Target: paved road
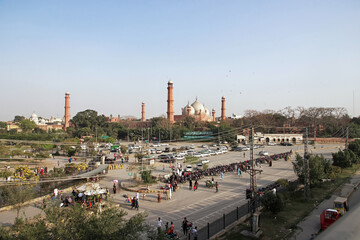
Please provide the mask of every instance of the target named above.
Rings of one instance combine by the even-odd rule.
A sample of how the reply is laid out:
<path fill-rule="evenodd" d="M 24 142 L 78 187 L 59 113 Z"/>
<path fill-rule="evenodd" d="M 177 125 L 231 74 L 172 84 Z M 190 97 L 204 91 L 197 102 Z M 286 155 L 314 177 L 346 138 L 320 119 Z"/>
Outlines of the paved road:
<path fill-rule="evenodd" d="M 214 189 L 205 188 L 205 178 L 199 181 L 199 188 L 196 192 L 188 190 L 188 184 L 180 185 L 180 190 L 174 193 L 171 200 L 163 200 L 158 204 L 156 194 L 148 194 L 144 199 L 140 198 L 140 211 L 145 211 L 149 214 L 148 218 L 148 222 L 155 226 L 157 218 L 161 217 L 164 223 L 174 221 L 176 228 L 180 233 L 180 227 L 183 217 L 187 217 L 191 221 L 200 228 L 220 217 L 225 213 L 229 212 L 245 203 L 245 190 L 249 185 L 250 182 L 249 175 L 245 173 L 240 177 L 234 173 L 225 173 L 224 180 L 220 180 L 220 176 L 215 176 L 215 181 L 218 181 L 220 185 L 218 194 Z M 290 161 L 279 160 L 273 162 L 273 166 L 269 168 L 266 164 L 262 167 L 263 173 L 258 176 L 258 187 L 265 186 L 281 178 L 294 179 L 295 175 Z M 206 157 L 211 160 L 208 167 L 242 161 L 249 159 L 249 150 L 244 158 L 243 152 L 231 152 L 221 155 Z M 113 180 L 117 179 L 122 182 L 126 182 L 131 179 L 125 167 L 123 170 L 111 170 L 100 183 L 104 187 L 112 188 Z M 258 156 L 258 152 L 264 150 L 272 154 L 290 151 L 291 148 L 294 152 L 298 151 L 302 156 L 304 147 L 302 145 L 290 146 L 292 147 L 276 146 L 269 146 L 255 150 L 255 156 Z M 136 211 L 130 209 L 130 204 L 125 202 L 123 194 L 136 195 L 132 192 L 127 192 L 122 190 L 117 194 L 112 196 L 114 203 L 120 203 L 123 208 L 128 212 L 128 218 L 136 213 Z M 331 156 L 330 153 L 338 150 L 339 145 L 326 145 L 322 146 L 316 146 L 315 150 L 311 145 L 310 150 L 314 153 L 322 154 L 327 158 Z M 0 224 L 4 225 L 13 223 L 15 211 L 0 213 Z M 163 164 L 157 164 L 152 174 L 157 176 L 170 173 L 170 168 L 166 167 L 166 171 L 163 172 Z M 40 209 L 35 209 L 30 206 L 26 209 L 26 216 L 31 217 L 39 213 Z M 150 186 L 151 190 L 158 190 L 161 184 Z M 134 161 L 131 157 L 130 162 Z"/>

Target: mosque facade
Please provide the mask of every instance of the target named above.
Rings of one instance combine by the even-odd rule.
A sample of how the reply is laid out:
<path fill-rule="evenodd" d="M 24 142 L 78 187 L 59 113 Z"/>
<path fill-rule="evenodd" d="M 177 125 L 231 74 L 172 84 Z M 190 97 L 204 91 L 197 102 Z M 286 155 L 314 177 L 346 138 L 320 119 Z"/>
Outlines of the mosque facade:
<path fill-rule="evenodd" d="M 208 108 L 204 107 L 206 106 L 200 102 L 199 102 L 197 98 L 196 99 L 192 104 L 188 103 L 186 106 L 181 109 L 181 115 L 174 115 L 174 111 L 173 104 L 174 100 L 173 95 L 173 82 L 169 80 L 168 85 L 167 114 L 167 119 L 171 122 L 169 123 L 173 123 L 176 121 L 180 121 L 184 119 L 188 116 L 190 116 L 194 118 L 198 121 L 212 122 L 216 121 L 215 115 L 216 111 L 212 108 L 211 113 Z M 225 112 L 225 97 L 222 97 L 221 101 L 221 120 L 225 120 L 226 119 Z"/>

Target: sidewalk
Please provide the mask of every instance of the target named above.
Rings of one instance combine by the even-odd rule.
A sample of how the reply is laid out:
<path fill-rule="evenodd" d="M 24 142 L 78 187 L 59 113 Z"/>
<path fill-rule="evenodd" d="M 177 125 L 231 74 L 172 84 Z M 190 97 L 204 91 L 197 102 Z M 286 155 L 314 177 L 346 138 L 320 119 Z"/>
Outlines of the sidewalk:
<path fill-rule="evenodd" d="M 305 240 L 314 239 L 320 230 L 320 216 L 324 209 L 328 208 L 332 208 L 334 200 L 338 195 L 332 195 L 330 199 L 325 200 L 321 203 L 302 221 L 297 225 L 297 229 L 294 234 L 290 239 L 293 240 Z M 351 178 L 350 182 L 344 185 L 341 190 L 340 196 L 347 198 L 353 193 L 354 189 L 360 185 L 360 171 L 357 171 L 353 177 Z"/>

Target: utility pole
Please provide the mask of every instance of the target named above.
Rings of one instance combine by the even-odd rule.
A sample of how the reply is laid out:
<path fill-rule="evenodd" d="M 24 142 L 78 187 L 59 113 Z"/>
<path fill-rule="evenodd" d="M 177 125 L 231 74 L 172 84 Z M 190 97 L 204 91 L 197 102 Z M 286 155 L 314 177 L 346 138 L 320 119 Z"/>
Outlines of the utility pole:
<path fill-rule="evenodd" d="M 159 144 L 161 142 L 160 135 L 160 127 L 159 130 Z"/>
<path fill-rule="evenodd" d="M 347 126 L 346 131 L 346 135 L 345 148 L 347 151 L 348 147 L 348 139 L 349 135 L 348 137 L 349 133 L 349 129 Z"/>
<path fill-rule="evenodd" d="M 251 164 L 250 175 L 250 189 L 251 193 L 250 198 L 250 206 L 252 218 L 251 225 L 251 231 L 253 235 L 256 235 L 259 231 L 259 217 L 260 213 L 256 213 L 257 205 L 258 201 L 259 201 L 257 193 L 257 188 L 256 175 L 257 173 L 261 173 L 262 170 L 255 169 L 254 150 L 254 128 L 251 129 L 250 140 L 250 160 Z"/>
<path fill-rule="evenodd" d="M 305 199 L 309 199 L 310 197 L 310 177 L 309 160 L 310 156 L 308 150 L 308 128 L 305 128 L 305 134 L 304 153 L 304 189 Z"/>
<path fill-rule="evenodd" d="M 150 142 L 149 139 L 150 139 L 149 136 L 149 130 L 151 129 L 147 128 L 148 132 L 148 144 Z"/>

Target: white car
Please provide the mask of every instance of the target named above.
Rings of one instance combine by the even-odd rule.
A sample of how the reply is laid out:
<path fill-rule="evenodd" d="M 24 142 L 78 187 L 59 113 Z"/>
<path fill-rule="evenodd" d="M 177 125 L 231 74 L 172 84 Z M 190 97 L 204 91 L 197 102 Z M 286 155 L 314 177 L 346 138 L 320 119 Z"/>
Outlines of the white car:
<path fill-rule="evenodd" d="M 164 152 L 161 150 L 156 150 L 156 154 L 160 154 Z"/>
<path fill-rule="evenodd" d="M 261 156 L 267 156 L 270 154 L 266 151 L 260 151 L 259 154 Z"/>
<path fill-rule="evenodd" d="M 192 165 L 187 165 L 185 171 L 190 172 L 192 171 Z"/>
<path fill-rule="evenodd" d="M 194 153 L 193 156 L 196 157 L 202 157 L 204 156 L 200 153 Z"/>
<path fill-rule="evenodd" d="M 210 153 L 202 153 L 202 156 L 205 157 L 209 157 L 210 155 Z"/>
<path fill-rule="evenodd" d="M 212 156 L 217 154 L 212 150 L 210 152 L 209 150 L 209 154 Z"/>
<path fill-rule="evenodd" d="M 175 158 L 177 160 L 183 160 L 186 158 L 184 156 L 180 155 L 176 155 Z"/>
<path fill-rule="evenodd" d="M 151 147 L 160 147 L 160 145 L 158 144 L 152 144 Z"/>
<path fill-rule="evenodd" d="M 204 159 L 200 162 L 203 164 L 209 163 L 211 161 L 207 159 Z"/>
<path fill-rule="evenodd" d="M 273 142 L 268 142 L 267 145 L 270 146 L 275 146 L 277 144 Z"/>
<path fill-rule="evenodd" d="M 245 146 L 246 147 L 241 147 L 242 152 L 243 151 L 247 151 L 251 149 L 250 148 Z"/>
<path fill-rule="evenodd" d="M 180 152 L 176 155 L 184 156 L 188 154 L 184 151 Z"/>
<path fill-rule="evenodd" d="M 216 150 L 215 153 L 217 155 L 224 153 L 220 150 Z"/>

